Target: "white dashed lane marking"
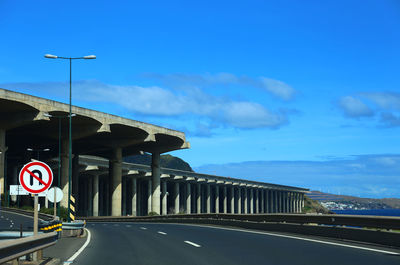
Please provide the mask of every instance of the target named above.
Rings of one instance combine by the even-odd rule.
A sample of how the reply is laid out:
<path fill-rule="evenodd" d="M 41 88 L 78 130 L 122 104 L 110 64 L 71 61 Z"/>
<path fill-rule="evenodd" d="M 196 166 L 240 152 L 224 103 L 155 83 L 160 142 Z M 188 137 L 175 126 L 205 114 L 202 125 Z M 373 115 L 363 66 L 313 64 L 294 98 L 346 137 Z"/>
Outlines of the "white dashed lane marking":
<path fill-rule="evenodd" d="M 198 248 L 202 246 L 200 245 L 199 245 L 193 242 L 189 241 L 183 241 L 186 243 L 195 247 L 199 247 Z"/>
<path fill-rule="evenodd" d="M 167 233 L 160 231 L 156 232 L 163 235 L 167 235 Z"/>
<path fill-rule="evenodd" d="M 140 227 L 140 229 L 144 230 L 148 230 L 147 229 L 146 227 Z"/>

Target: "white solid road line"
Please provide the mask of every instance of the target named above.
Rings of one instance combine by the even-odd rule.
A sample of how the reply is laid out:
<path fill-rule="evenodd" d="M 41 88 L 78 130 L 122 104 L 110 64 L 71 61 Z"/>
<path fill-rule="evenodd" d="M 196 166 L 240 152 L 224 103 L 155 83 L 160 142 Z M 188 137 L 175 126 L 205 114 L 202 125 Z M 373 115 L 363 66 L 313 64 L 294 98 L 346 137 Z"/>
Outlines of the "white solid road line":
<path fill-rule="evenodd" d="M 85 230 L 86 230 L 88 234 L 87 239 L 83 246 L 72 256 L 65 262 L 63 263 L 65 264 L 69 264 L 73 262 L 87 246 L 90 242 L 91 238 L 91 234 L 89 230 L 85 228 Z"/>
<path fill-rule="evenodd" d="M 156 232 L 163 235 L 167 235 L 167 233 L 160 231 Z"/>
<path fill-rule="evenodd" d="M 201 245 L 199 245 L 190 241 L 183 241 L 186 243 L 195 247 L 201 247 Z"/>
<path fill-rule="evenodd" d="M 300 240 L 313 242 L 325 244 L 330 245 L 345 247 L 358 249 L 376 252 L 387 254 L 396 255 L 400 255 L 400 253 L 399 252 L 395 252 L 383 250 L 372 248 L 357 246 L 348 244 L 338 243 L 326 241 L 319 240 L 294 236 L 285 235 L 272 233 L 256 231 L 246 230 L 241 229 L 225 228 L 220 227 L 202 226 L 204 227 L 227 230 L 237 231 L 249 233 L 268 235 L 272 236 L 281 237 Z"/>

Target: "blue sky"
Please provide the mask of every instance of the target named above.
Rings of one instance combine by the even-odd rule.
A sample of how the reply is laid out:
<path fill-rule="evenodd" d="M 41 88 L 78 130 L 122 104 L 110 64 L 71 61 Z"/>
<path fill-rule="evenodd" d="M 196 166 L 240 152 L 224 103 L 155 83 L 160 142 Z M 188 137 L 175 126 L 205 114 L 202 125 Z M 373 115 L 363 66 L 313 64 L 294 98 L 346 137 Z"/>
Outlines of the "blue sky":
<path fill-rule="evenodd" d="M 44 59 L 43 55 L 47 53 L 63 56 L 79 56 L 96 54 L 97 60 L 77 61 L 73 62 L 73 104 L 167 127 L 185 132 L 193 148 L 171 153 L 184 159 L 200 172 L 298 186 L 330 192 L 376 198 L 387 197 L 400 197 L 400 76 L 399 72 L 400 46 L 400 3 L 396 1 L 185 1 L 147 1 L 141 4 L 130 1 L 12 1 L 0 0 L 0 87 L 64 102 L 68 102 L 68 61 Z"/>

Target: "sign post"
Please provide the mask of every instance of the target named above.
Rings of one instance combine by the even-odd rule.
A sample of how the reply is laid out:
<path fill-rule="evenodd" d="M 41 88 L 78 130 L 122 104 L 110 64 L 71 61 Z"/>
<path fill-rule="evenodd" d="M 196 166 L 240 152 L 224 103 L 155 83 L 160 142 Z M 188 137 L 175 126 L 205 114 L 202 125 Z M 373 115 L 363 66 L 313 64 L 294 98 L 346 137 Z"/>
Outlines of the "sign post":
<path fill-rule="evenodd" d="M 63 197 L 63 193 L 61 189 L 57 187 L 52 187 L 52 188 L 48 190 L 47 197 L 47 198 L 50 202 L 54 203 L 54 218 L 56 218 L 56 215 L 57 203 L 61 201 Z"/>
<path fill-rule="evenodd" d="M 53 181 L 53 174 L 51 169 L 48 165 L 43 162 L 38 161 L 34 161 L 27 164 L 22 168 L 19 174 L 19 181 L 22 187 L 28 192 L 34 195 L 34 236 L 38 235 L 38 194 L 47 190 L 51 185 Z M 41 255 L 41 251 L 39 251 L 34 253 L 34 260 L 36 261 Z"/>

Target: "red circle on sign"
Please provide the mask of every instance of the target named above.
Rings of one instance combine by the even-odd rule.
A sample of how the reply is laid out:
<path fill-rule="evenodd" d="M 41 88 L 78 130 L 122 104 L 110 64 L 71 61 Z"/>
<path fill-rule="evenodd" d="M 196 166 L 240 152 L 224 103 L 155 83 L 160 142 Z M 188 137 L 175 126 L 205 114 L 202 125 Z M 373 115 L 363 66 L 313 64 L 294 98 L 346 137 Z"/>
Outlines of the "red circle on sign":
<path fill-rule="evenodd" d="M 53 176 L 52 171 L 48 165 L 43 162 L 35 161 L 37 162 L 31 162 L 25 165 L 24 166 L 21 170 L 19 175 L 19 179 L 20 183 L 25 190 L 31 193 L 37 194 L 42 192 L 48 189 L 51 185 L 53 180 Z M 41 183 L 45 186 L 39 190 L 35 190 L 30 188 L 25 184 L 23 176 L 24 176 L 24 173 L 27 173 L 33 176 L 29 169 L 29 168 L 33 166 L 39 166 L 43 168 L 48 175 L 48 183 Z"/>

